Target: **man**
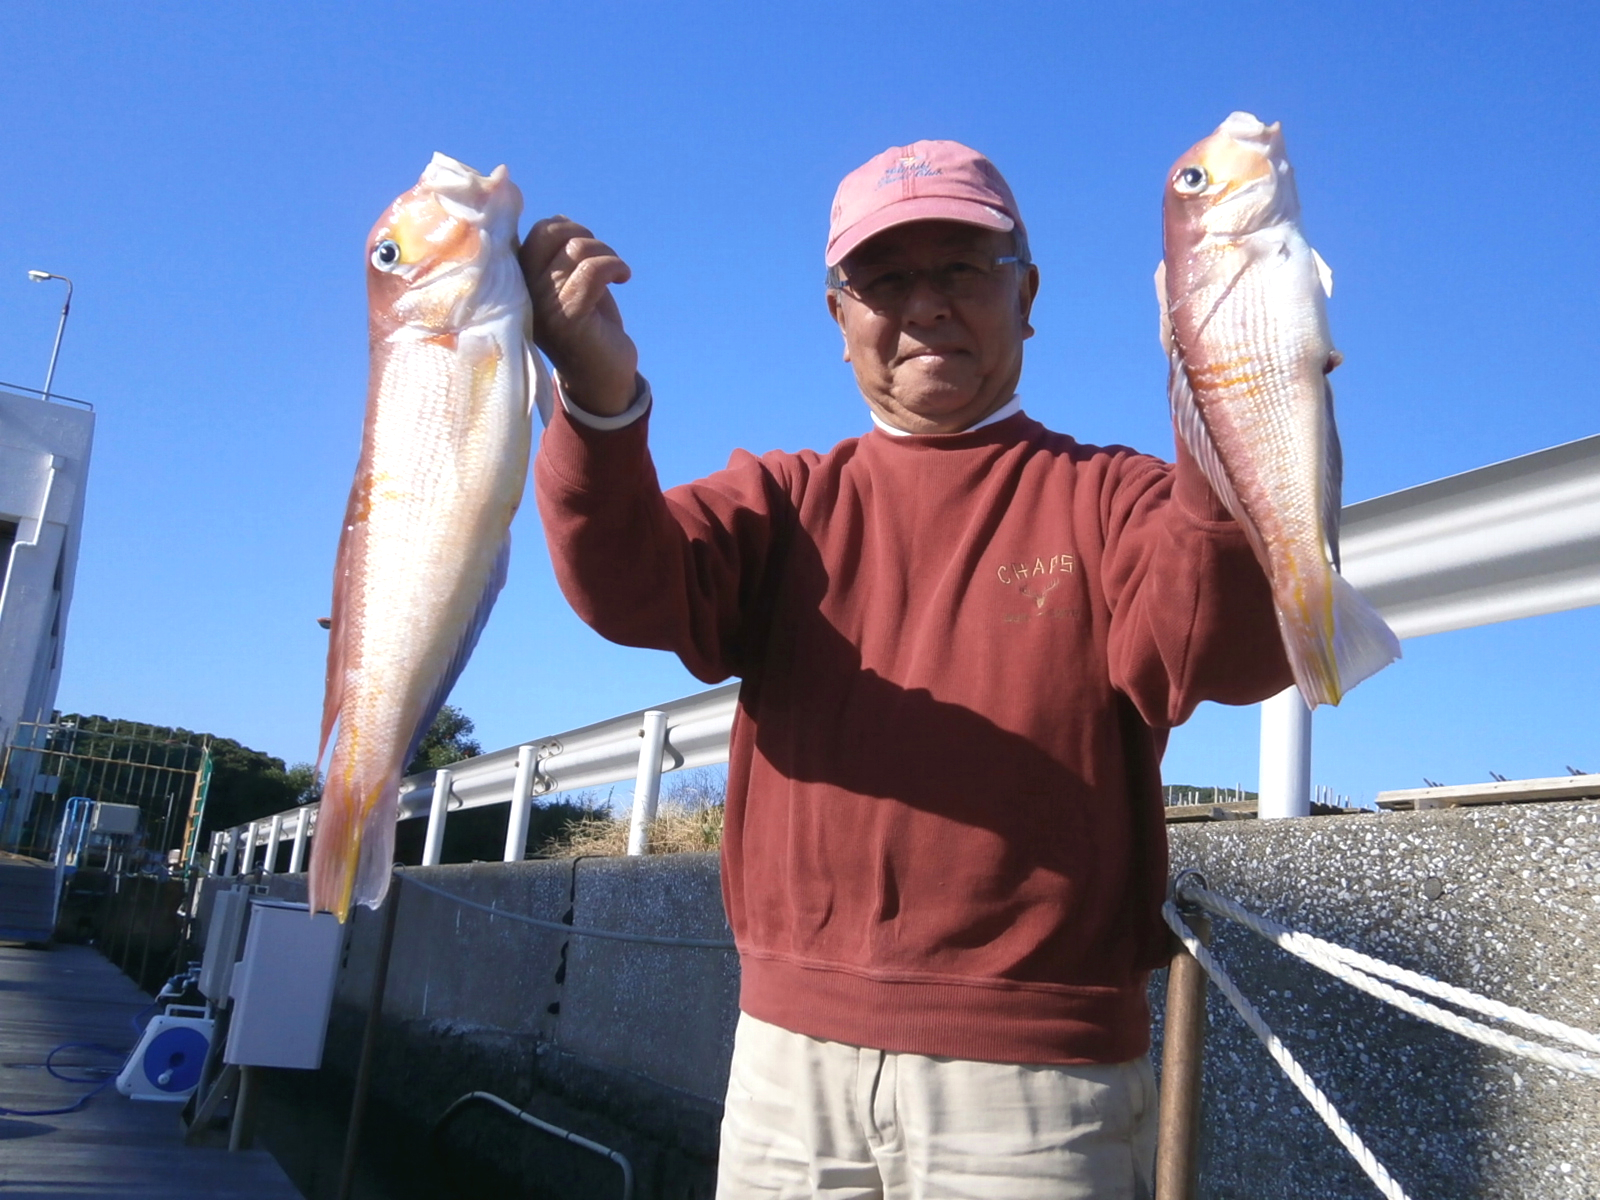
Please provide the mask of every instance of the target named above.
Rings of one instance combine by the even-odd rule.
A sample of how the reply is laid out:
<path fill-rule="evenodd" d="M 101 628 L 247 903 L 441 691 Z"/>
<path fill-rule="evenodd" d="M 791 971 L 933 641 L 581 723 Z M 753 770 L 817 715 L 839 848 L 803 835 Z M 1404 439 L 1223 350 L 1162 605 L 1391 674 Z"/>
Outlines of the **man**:
<path fill-rule="evenodd" d="M 561 404 L 538 452 L 537 494 L 558 577 L 577 613 L 611 640 L 674 651 L 701 680 L 743 679 L 731 743 L 723 860 L 724 902 L 742 954 L 741 1010 L 722 1134 L 718 1197 L 1139 1197 L 1151 1190 L 1156 1100 L 1148 1060 L 1147 972 L 1167 957 L 1159 911 L 1167 865 L 1158 766 L 1167 731 L 1204 699 L 1253 703 L 1289 682 L 1266 585 L 1242 536 L 1182 450 L 1176 467 L 1122 448 L 1084 447 L 1026 417 L 1016 395 L 1038 278 L 1014 196 L 988 160 L 956 142 L 920 142 L 880 154 L 842 181 L 832 213 L 827 301 L 875 427 L 825 453 L 734 454 L 726 470 L 662 495 L 645 444 L 650 395 L 606 285 L 627 279 L 627 266 L 586 230 L 560 217 L 533 227 L 522 255 L 535 305 L 536 338 L 563 380 Z"/>

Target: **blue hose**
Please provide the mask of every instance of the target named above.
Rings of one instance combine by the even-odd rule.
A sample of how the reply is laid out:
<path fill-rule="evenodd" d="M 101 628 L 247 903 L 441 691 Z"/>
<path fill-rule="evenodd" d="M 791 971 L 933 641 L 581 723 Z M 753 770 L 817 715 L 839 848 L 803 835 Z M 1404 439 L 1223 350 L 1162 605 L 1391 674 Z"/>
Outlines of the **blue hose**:
<path fill-rule="evenodd" d="M 43 1064 L 48 1074 L 61 1081 L 80 1084 L 95 1083 L 94 1087 L 82 1095 L 72 1104 L 64 1107 L 41 1110 L 20 1110 L 0 1107 L 0 1115 L 8 1116 L 31 1117 L 63 1115 L 79 1111 L 96 1095 L 113 1082 L 119 1072 L 115 1069 L 98 1080 L 78 1075 L 66 1075 L 55 1069 L 53 1062 L 56 1055 L 65 1050 L 74 1048 L 87 1049 L 115 1056 L 125 1064 L 129 1051 L 88 1042 L 67 1042 L 57 1046 L 48 1053 Z"/>

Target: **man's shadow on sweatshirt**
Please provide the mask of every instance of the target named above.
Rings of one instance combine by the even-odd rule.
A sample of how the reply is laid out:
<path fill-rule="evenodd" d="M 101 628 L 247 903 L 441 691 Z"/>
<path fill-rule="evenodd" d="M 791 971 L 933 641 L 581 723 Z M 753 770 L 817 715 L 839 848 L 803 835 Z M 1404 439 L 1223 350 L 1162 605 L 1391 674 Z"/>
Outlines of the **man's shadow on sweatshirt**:
<path fill-rule="evenodd" d="M 843 792 L 836 811 L 802 811 L 799 796 L 816 805 L 816 789 L 788 797 L 751 796 L 740 832 L 768 839 L 839 844 L 808 832 L 814 822 L 863 821 L 862 840 L 874 837 L 876 823 L 895 819 L 881 808 L 852 803 L 849 797 L 870 797 L 942 817 L 952 833 L 946 845 L 912 847 L 917 854 L 940 854 L 959 879 L 961 856 L 981 846 L 990 869 L 985 886 L 997 895 L 1037 888 L 1039 873 L 1060 877 L 1070 867 L 1067 889 L 1082 919 L 1085 946 L 1110 935 L 1111 973 L 1165 963 L 1166 936 L 1157 914 L 1165 887 L 1167 844 L 1158 770 L 1164 734 L 1152 735 L 1127 697 L 1112 691 L 1123 784 L 1095 785 L 1031 741 L 966 707 L 937 699 L 927 688 L 904 686 L 863 665 L 859 648 L 824 616 L 821 605 L 831 581 L 816 544 L 790 509 L 746 610 L 750 614 L 737 656 L 746 666 L 739 701 L 747 717 L 760 712 L 754 748 L 782 777 Z M 797 674 L 809 679 L 806 688 L 774 688 L 773 681 Z M 1010 788 L 997 787 L 995 764 L 1004 762 Z M 970 670 L 997 669 L 979 661 Z"/>

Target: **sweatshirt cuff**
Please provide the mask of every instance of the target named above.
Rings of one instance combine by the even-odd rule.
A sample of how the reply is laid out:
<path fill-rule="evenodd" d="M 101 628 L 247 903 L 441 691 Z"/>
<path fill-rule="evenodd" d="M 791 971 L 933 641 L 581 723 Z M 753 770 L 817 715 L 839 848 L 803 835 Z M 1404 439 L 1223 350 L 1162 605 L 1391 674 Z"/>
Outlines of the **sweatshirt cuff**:
<path fill-rule="evenodd" d="M 593 414 L 574 404 L 567 395 L 563 381 L 558 373 L 553 373 L 554 392 L 562 408 L 572 420 L 591 429 L 606 431 L 619 430 L 635 423 L 649 411 L 652 401 L 652 394 L 649 384 L 642 375 L 637 375 L 637 389 L 635 397 L 630 406 L 621 413 L 610 417 Z"/>

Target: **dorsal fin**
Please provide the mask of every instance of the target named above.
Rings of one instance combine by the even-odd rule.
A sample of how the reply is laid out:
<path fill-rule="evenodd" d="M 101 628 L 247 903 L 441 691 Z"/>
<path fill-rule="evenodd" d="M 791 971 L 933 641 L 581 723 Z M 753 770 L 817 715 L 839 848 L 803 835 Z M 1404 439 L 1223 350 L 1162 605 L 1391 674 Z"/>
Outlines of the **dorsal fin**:
<path fill-rule="evenodd" d="M 1315 249 L 1311 250 L 1319 280 L 1326 297 L 1331 298 L 1333 294 L 1333 272 L 1331 268 Z"/>

